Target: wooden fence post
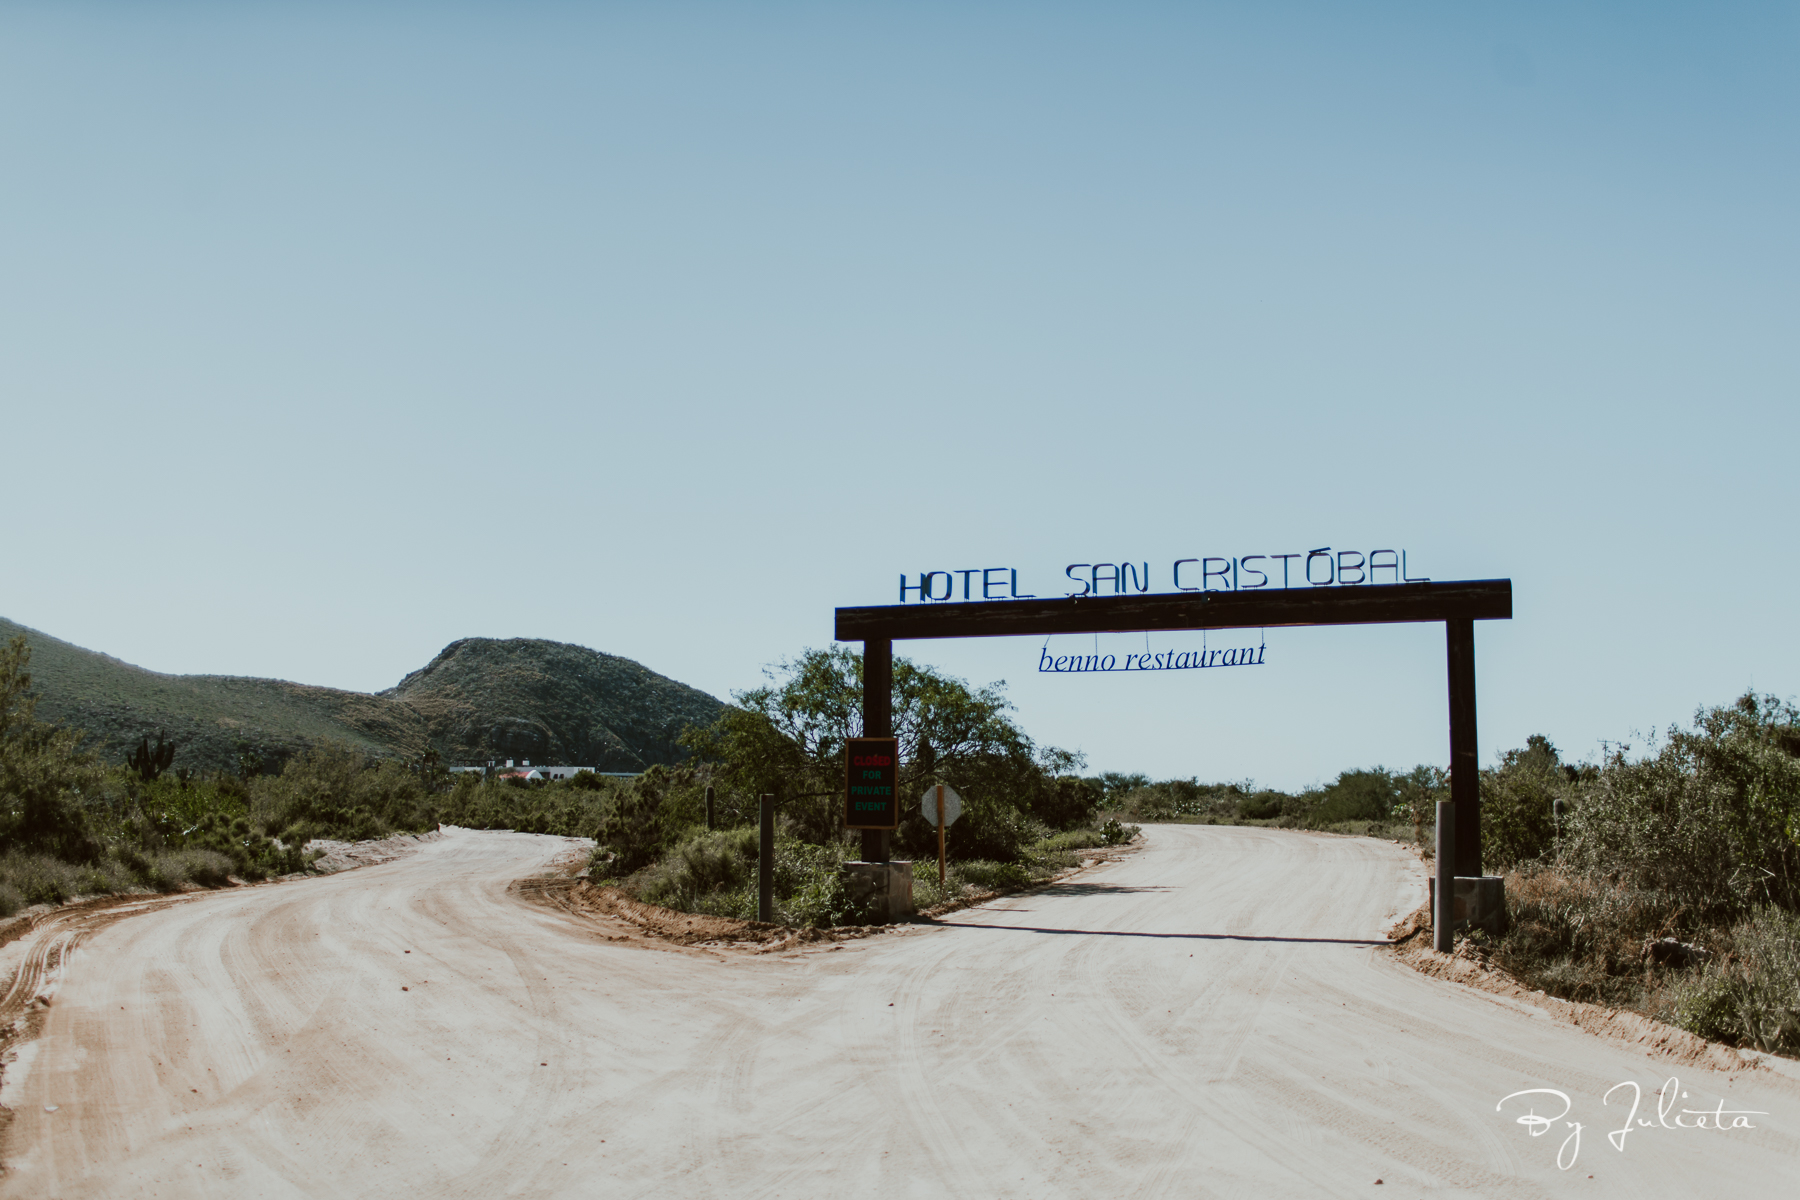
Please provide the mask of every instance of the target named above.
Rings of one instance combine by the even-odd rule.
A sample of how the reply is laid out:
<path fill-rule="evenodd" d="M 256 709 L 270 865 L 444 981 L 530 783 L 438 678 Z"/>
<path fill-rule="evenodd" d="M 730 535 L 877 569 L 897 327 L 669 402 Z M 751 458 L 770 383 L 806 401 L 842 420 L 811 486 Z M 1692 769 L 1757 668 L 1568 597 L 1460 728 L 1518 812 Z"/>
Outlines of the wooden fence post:
<path fill-rule="evenodd" d="M 774 820 L 775 798 L 774 794 L 763 794 L 760 798 L 760 822 L 758 880 L 758 920 L 767 923 L 774 921 L 773 897 L 774 853 Z"/>

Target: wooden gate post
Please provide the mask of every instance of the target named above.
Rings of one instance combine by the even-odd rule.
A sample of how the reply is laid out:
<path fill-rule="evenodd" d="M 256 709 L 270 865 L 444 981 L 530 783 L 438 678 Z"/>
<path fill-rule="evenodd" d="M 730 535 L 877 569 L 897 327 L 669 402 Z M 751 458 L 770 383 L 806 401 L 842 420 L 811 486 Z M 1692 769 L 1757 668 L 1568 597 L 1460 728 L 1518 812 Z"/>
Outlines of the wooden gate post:
<path fill-rule="evenodd" d="M 864 642 L 863 665 L 863 737 L 892 737 L 892 639 L 869 639 Z M 868 862 L 889 862 L 889 830 L 861 830 L 862 842 L 862 860 Z M 894 768 L 898 780 L 898 762 Z"/>
<path fill-rule="evenodd" d="M 1481 839 L 1473 619 L 1455 618 L 1446 621 L 1449 710 L 1451 799 L 1455 806 L 1455 876 L 1481 876 Z"/>

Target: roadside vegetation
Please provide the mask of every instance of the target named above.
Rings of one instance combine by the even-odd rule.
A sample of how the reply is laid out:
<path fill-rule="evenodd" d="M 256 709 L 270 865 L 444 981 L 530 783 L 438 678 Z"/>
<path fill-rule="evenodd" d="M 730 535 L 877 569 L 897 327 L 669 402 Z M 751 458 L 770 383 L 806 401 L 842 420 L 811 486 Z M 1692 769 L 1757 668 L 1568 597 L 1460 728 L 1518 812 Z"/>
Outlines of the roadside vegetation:
<path fill-rule="evenodd" d="M 687 732 L 698 766 L 658 767 L 626 779 L 588 774 L 545 784 L 450 772 L 429 752 L 409 760 L 382 757 L 338 741 L 316 745 L 272 764 L 244 746 L 234 770 L 201 775 L 172 767 L 175 747 L 152 732 L 124 762 L 105 763 L 81 747 L 81 733 L 36 718 L 26 640 L 17 636 L 0 651 L 0 918 L 29 905 L 114 893 L 214 886 L 304 871 L 312 839 L 363 840 L 448 825 L 596 838 L 592 875 L 648 901 L 697 912 L 754 917 L 757 796 L 771 790 L 781 798 L 775 874 L 779 919 L 808 926 L 861 922 L 844 894 L 837 867 L 857 852 L 838 815 L 842 738 L 860 711 L 860 661 L 843 650 L 808 654 L 783 685 L 749 693 L 712 725 Z M 966 814 L 949 830 L 950 871 L 941 889 L 935 872 L 935 832 L 914 814 L 895 837 L 895 853 L 920 859 L 916 894 L 922 906 L 1024 885 L 1076 862 L 1082 849 L 1128 840 L 1131 830 L 1094 821 L 1099 787 L 1074 775 L 1078 757 L 1033 745 L 1008 717 L 1004 697 L 901 663 L 896 664 L 896 720 L 907 759 L 930 745 L 936 773 L 913 766 L 902 786 L 922 792 L 927 777 L 953 783 L 966 796 Z M 715 788 L 715 831 L 706 828 L 705 791 Z"/>
<path fill-rule="evenodd" d="M 1551 995 L 1645 1012 L 1715 1041 L 1800 1056 L 1800 710 L 1773 697 L 1747 694 L 1732 704 L 1698 711 L 1691 729 L 1675 728 L 1634 755 L 1631 745 L 1611 745 L 1599 763 L 1566 764 L 1548 738 L 1532 736 L 1525 747 L 1506 752 L 1480 776 L 1484 870 L 1504 875 L 1510 925 L 1498 939 L 1478 932 L 1458 941 L 1467 953 Z M 1292 794 L 1249 782 L 1216 783 L 1112 773 L 1089 781 L 1102 795 L 1100 810 L 1121 820 L 1250 825 L 1368 835 L 1415 844 L 1428 859 L 1433 852 L 1436 802 L 1449 798 L 1447 772 L 1433 765 L 1402 772 L 1379 767 L 1346 771 L 1328 784 Z"/>
<path fill-rule="evenodd" d="M 1430 844 L 1436 802 L 1449 797 L 1447 773 L 1440 767 L 1422 765 L 1404 773 L 1381 767 L 1343 771 L 1332 783 L 1293 793 L 1257 786 L 1254 782 L 1202 783 L 1196 778 L 1153 781 L 1142 774 L 1107 773 L 1090 781 L 1103 794 L 1102 809 L 1124 820 L 1243 825 L 1316 830 Z"/>
<path fill-rule="evenodd" d="M 1537 736 L 1482 775 L 1484 868 L 1505 874 L 1510 926 L 1498 940 L 1472 934 L 1469 950 L 1532 986 L 1556 996 L 1641 1010 L 1708 1038 L 1770 1052 L 1800 1056 L 1800 761 L 1800 710 L 1773 697 L 1747 694 L 1732 704 L 1698 711 L 1692 729 L 1673 728 L 1634 757 L 1628 745 L 1611 746 L 1599 765 L 1565 765 L 1549 741 Z"/>
<path fill-rule="evenodd" d="M 711 725 L 689 729 L 682 741 L 704 768 L 644 775 L 621 792 L 600 824 L 589 877 L 614 882 L 641 900 L 683 910 L 744 919 L 755 918 L 759 796 L 777 797 L 774 891 L 777 920 L 815 927 L 865 922 L 845 891 L 839 867 L 860 855 L 860 834 L 842 826 L 843 742 L 860 734 L 862 662 L 854 650 L 811 650 L 775 669 L 767 686 L 743 692 Z M 1097 818 L 1104 793 L 1098 782 L 1080 777 L 1081 756 L 1034 743 L 1014 723 L 999 684 L 980 689 L 904 659 L 894 660 L 893 722 L 902 764 L 899 786 L 903 800 L 920 796 L 931 783 L 949 783 L 963 796 L 964 813 L 946 832 L 946 881 L 937 881 L 937 834 L 913 805 L 892 838 L 893 858 L 914 861 L 914 901 L 924 909 L 1039 882 L 1078 862 L 1082 850 L 1128 841 L 1136 830 Z M 715 830 L 705 827 L 704 788 L 715 787 Z"/>
<path fill-rule="evenodd" d="M 150 731 L 124 762 L 105 763 L 82 749 L 80 733 L 37 718 L 23 637 L 0 647 L 0 916 L 77 896 L 217 885 L 302 871 L 313 838 L 356 840 L 453 825 L 595 838 L 588 875 L 645 901 L 683 910 L 746 919 L 755 915 L 757 797 L 776 795 L 775 902 L 782 923 L 822 926 L 863 922 L 842 887 L 839 865 L 859 854 L 858 836 L 841 825 L 842 745 L 860 731 L 861 659 L 846 647 L 806 652 L 682 739 L 693 764 L 622 779 L 589 774 L 537 786 L 447 771 L 429 752 L 407 761 L 324 742 L 271 766 L 245 747 L 234 769 L 202 776 L 172 767 L 173 747 Z M 1642 746 L 1612 745 L 1598 763 L 1566 764 L 1549 740 L 1535 736 L 1481 773 L 1484 867 L 1505 875 L 1510 924 L 1502 936 L 1469 935 L 1463 950 L 1554 996 L 1640 1010 L 1715 1040 L 1800 1056 L 1800 711 L 1772 697 L 1748 694 Z M 1379 836 L 1431 848 L 1434 805 L 1448 793 L 1440 767 L 1355 769 L 1297 794 L 1240 783 L 1083 774 L 1080 755 L 1034 744 L 1015 723 L 999 685 L 979 688 L 897 658 L 893 707 L 905 799 L 941 779 L 963 794 L 965 813 L 948 831 L 948 879 L 937 883 L 935 832 L 913 808 L 893 837 L 893 857 L 915 861 L 915 900 L 924 908 L 1029 885 L 1076 863 L 1085 851 L 1130 840 L 1139 821 L 1235 823 Z M 705 791 L 715 790 L 715 827 L 707 828 Z"/>
<path fill-rule="evenodd" d="M 105 763 L 82 747 L 80 732 L 37 718 L 25 638 L 18 635 L 0 648 L 0 919 L 26 906 L 113 893 L 221 886 L 233 879 L 254 881 L 306 869 L 305 845 L 313 838 L 361 839 L 435 828 L 438 823 L 591 836 L 604 806 L 608 782 L 590 776 L 543 790 L 450 775 L 428 754 L 410 762 L 377 757 L 343 743 L 324 743 L 287 759 L 273 772 L 258 754 L 246 748 L 238 756 L 237 770 L 200 775 L 171 767 L 175 746 L 154 734 L 144 736 L 125 762 Z"/>

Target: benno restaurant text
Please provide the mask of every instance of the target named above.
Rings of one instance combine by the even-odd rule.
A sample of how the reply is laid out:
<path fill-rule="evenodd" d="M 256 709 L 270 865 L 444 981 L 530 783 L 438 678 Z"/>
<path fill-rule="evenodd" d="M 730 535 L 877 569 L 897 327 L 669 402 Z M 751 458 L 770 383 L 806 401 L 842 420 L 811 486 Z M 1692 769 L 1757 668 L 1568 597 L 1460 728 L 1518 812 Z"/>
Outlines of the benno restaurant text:
<path fill-rule="evenodd" d="M 1174 559 L 1165 577 L 1167 585 L 1152 577 L 1151 564 L 1126 562 L 1070 563 L 1063 569 L 1062 596 L 1140 594 L 1154 591 L 1242 591 L 1276 588 L 1372 585 L 1429 582 L 1429 577 L 1410 577 L 1406 551 L 1393 549 L 1351 550 L 1322 547 L 1302 552 Z M 995 567 L 926 571 L 914 577 L 900 575 L 900 603 L 1022 599 L 1037 598 L 1037 593 L 1019 592 L 1019 571 L 1014 567 Z"/>

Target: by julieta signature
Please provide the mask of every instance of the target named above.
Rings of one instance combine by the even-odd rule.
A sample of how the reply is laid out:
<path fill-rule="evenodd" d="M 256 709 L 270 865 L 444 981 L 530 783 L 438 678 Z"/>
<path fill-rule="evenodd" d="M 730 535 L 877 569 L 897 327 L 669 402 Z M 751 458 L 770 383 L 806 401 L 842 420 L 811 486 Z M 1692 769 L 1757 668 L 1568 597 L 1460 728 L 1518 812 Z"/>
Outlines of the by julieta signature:
<path fill-rule="evenodd" d="M 1610 1107 L 1616 1095 L 1625 1114 L 1622 1123 L 1605 1135 L 1616 1150 L 1623 1153 L 1630 1135 L 1642 1129 L 1683 1130 L 1703 1130 L 1715 1133 L 1757 1129 L 1750 1117 L 1769 1114 L 1762 1111 L 1725 1109 L 1723 1098 L 1712 1109 L 1676 1108 L 1690 1098 L 1680 1087 L 1677 1077 L 1671 1076 L 1656 1093 L 1655 1116 L 1640 1115 L 1644 1100 L 1641 1085 L 1629 1080 L 1615 1085 L 1602 1096 L 1602 1104 Z M 1531 1137 L 1540 1137 L 1559 1125 L 1569 1130 L 1558 1149 L 1557 1164 L 1562 1171 L 1572 1169 L 1579 1155 L 1584 1123 L 1568 1119 L 1574 1103 L 1564 1091 L 1548 1088 L 1534 1088 L 1514 1092 L 1498 1101 L 1496 1112 L 1504 1111 L 1509 1102 L 1536 1097 L 1552 1098 L 1562 1106 L 1557 1114 L 1536 1114 L 1535 1099 L 1515 1123 L 1526 1126 Z"/>

